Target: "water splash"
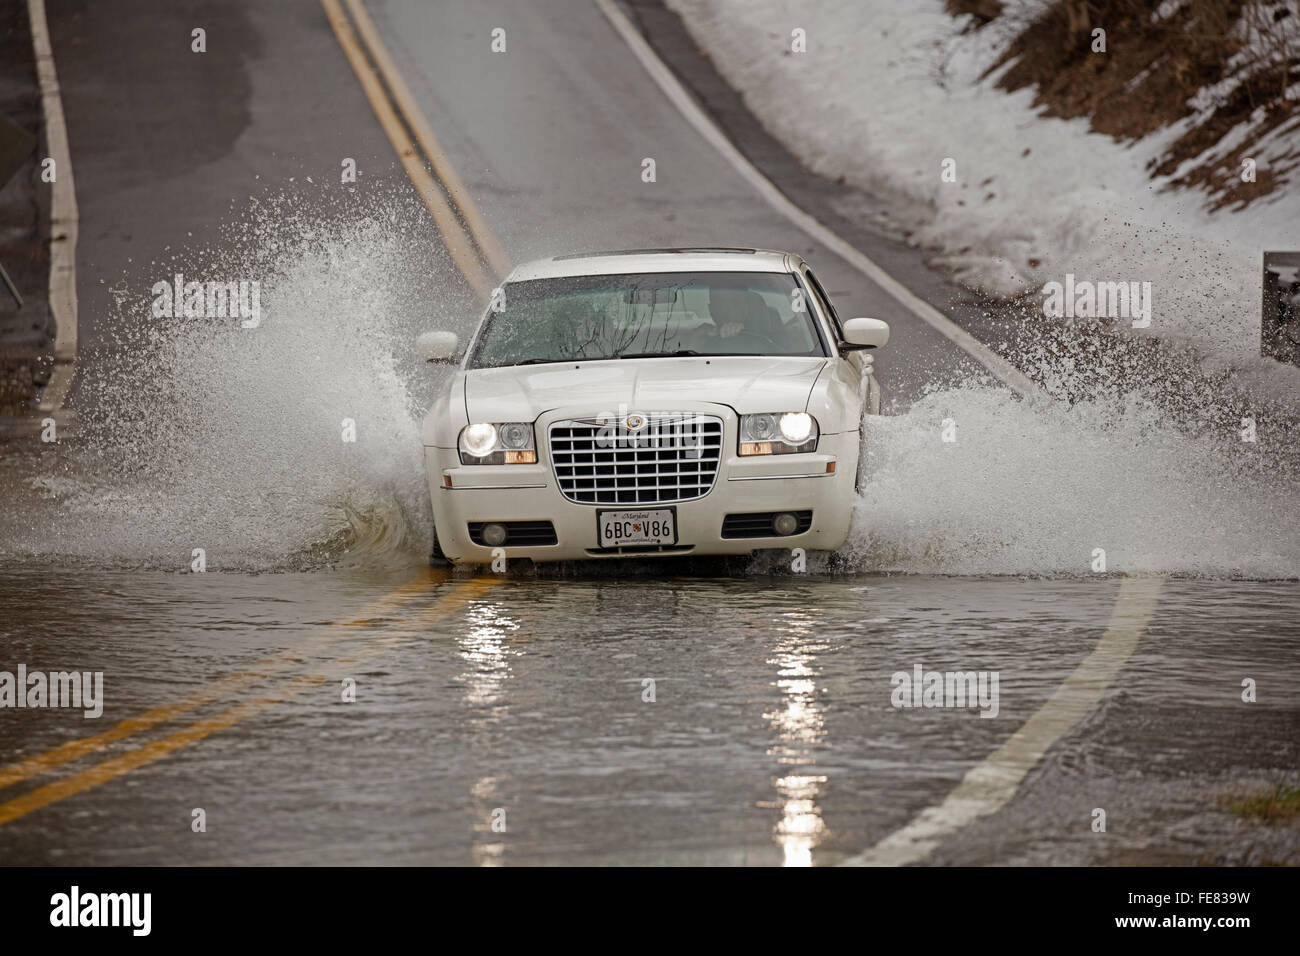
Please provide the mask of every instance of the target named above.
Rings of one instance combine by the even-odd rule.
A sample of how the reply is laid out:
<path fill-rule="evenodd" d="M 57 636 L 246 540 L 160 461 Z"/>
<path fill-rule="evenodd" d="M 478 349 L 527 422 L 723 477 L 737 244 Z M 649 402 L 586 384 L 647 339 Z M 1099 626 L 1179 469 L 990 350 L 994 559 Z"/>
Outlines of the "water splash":
<path fill-rule="evenodd" d="M 37 523 L 14 549 L 125 564 L 188 568 L 192 548 L 205 548 L 209 570 L 302 568 L 353 558 L 406 560 L 427 552 L 430 520 L 418 427 L 420 391 L 432 383 L 410 354 L 415 333 L 440 322 L 464 323 L 466 300 L 423 217 L 399 191 L 375 201 L 373 191 L 366 202 L 320 214 L 298 196 L 257 203 L 227 229 L 220 250 L 187 252 L 125 281 L 112 342 L 84 358 L 75 402 L 84 425 L 57 473 L 29 477 L 29 484 L 47 504 L 45 535 Z M 198 280 L 252 279 L 261 282 L 261 326 L 243 329 L 237 319 L 152 317 L 150 285 L 179 271 Z M 344 419 L 355 423 L 355 442 L 343 441 Z"/>
<path fill-rule="evenodd" d="M 1139 391 L 1071 404 L 1020 402 L 1002 388 L 968 387 L 933 392 L 902 415 L 877 417 L 868 424 L 864 488 L 856 510 L 853 536 L 843 555 L 854 568 L 915 573 L 1065 575 L 1091 575 L 1095 549 L 1104 549 L 1107 572 L 1175 574 L 1212 577 L 1293 578 L 1300 575 L 1300 515 L 1291 507 L 1300 486 L 1266 443 L 1245 443 L 1232 434 L 1171 419 L 1166 403 Z M 942 441 L 943 420 L 954 421 L 956 441 Z"/>

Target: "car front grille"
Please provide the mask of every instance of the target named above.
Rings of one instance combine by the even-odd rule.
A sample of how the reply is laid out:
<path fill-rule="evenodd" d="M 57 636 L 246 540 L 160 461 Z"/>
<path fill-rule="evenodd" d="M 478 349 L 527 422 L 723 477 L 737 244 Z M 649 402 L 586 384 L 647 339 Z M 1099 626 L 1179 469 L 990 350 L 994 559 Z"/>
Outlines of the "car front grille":
<path fill-rule="evenodd" d="M 627 416 L 623 420 L 607 419 L 566 420 L 553 423 L 549 430 L 551 459 L 558 486 L 567 499 L 582 504 L 640 505 L 679 502 L 702 497 L 710 492 L 717 475 L 722 451 L 723 421 L 715 416 L 696 415 L 692 416 Z M 638 429 L 627 428 L 628 418 L 641 418 L 645 423 Z"/>

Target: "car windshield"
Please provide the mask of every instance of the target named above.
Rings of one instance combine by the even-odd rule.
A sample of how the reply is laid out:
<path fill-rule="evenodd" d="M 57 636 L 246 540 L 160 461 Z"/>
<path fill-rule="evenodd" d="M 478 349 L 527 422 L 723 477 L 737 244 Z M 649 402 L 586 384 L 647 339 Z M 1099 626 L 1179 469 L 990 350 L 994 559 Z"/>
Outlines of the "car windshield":
<path fill-rule="evenodd" d="M 467 367 L 488 368 L 536 362 L 662 357 L 681 355 L 757 355 L 820 356 L 825 354 L 802 290 L 793 275 L 780 273 L 681 272 L 568 277 L 508 283 L 488 314 Z"/>

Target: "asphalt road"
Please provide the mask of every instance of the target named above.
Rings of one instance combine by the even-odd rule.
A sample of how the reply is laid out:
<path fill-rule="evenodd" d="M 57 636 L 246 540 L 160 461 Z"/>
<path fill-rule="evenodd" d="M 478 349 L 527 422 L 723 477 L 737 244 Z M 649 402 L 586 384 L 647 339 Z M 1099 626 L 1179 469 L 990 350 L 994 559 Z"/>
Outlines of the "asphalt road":
<path fill-rule="evenodd" d="M 1130 521 L 1142 533 L 1112 549 L 1113 565 L 1207 573 L 1158 583 L 1152 612 L 1122 626 L 1132 638 L 1080 724 L 1041 734 L 1032 720 L 1114 636 L 1122 586 L 1117 575 L 1088 573 L 1091 547 L 1117 530 L 1083 508 L 1055 483 L 1126 436 L 1101 431 L 1067 455 L 1051 449 L 1058 423 L 987 386 L 926 397 L 979 371 L 963 353 L 764 204 L 673 109 L 592 3 L 368 3 L 386 45 L 460 175 L 513 260 L 589 249 L 714 244 L 787 248 L 808 257 L 844 312 L 888 319 L 895 337 L 878 362 L 894 415 L 880 435 L 879 481 L 899 490 L 858 510 L 862 528 L 838 570 L 796 574 L 777 560 L 742 569 L 646 564 L 445 576 L 423 569 L 429 521 L 414 424 L 434 382 L 408 355 L 410 337 L 433 324 L 470 325 L 474 299 L 441 245 L 317 3 L 48 3 L 83 217 L 79 273 L 84 368 L 73 398 L 85 425 L 61 444 L 8 447 L 0 461 L 2 669 L 103 671 L 103 716 L 48 709 L 0 709 L 0 861 L 7 863 L 639 863 L 830 864 L 854 859 L 943 802 L 970 771 L 1027 733 L 1047 750 L 1004 805 L 972 822 L 948 825 L 927 863 L 1296 863 L 1297 829 L 1234 812 L 1231 800 L 1295 782 L 1300 719 L 1300 594 L 1286 572 L 1295 543 L 1270 537 L 1267 524 L 1171 532 L 1180 486 L 1153 490 Z M 265 318 L 259 333 L 162 323 L 149 314 L 150 286 L 180 267 L 198 277 L 261 277 Z M 997 716 L 963 708 L 894 707 L 892 675 L 915 668 L 999 674 Z M 920 450 L 946 403 L 968 410 L 976 464 L 948 465 Z M 944 286 L 915 252 L 876 235 L 894 274 L 946 308 Z M 359 422 L 356 448 L 337 442 L 341 416 Z M 207 53 L 190 52 L 192 28 L 207 30 Z M 490 52 L 492 28 L 506 29 L 506 53 Z M 193 548 L 203 548 L 208 573 L 190 574 Z M 357 183 L 340 182 L 343 159 L 356 159 Z M 656 159 L 657 182 L 641 181 L 644 158 Z M 1242 701 L 1244 679 L 1258 683 L 1256 702 Z"/>

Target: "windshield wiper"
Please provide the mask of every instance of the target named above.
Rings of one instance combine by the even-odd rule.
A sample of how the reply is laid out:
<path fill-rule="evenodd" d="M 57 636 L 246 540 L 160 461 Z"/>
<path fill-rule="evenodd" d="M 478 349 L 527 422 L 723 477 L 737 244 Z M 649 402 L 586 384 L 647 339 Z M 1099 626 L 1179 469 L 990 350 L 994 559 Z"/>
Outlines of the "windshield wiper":
<path fill-rule="evenodd" d="M 633 353 L 614 356 L 586 357 L 575 357 L 558 359 L 536 358 L 531 358 L 500 366 L 491 366 L 497 368 L 530 365 L 566 363 L 570 362 L 579 363 L 585 361 L 603 361 L 613 359 L 634 359 L 643 358 L 699 356 L 705 354 L 688 348 L 671 352 L 655 352 Z"/>
<path fill-rule="evenodd" d="M 698 356 L 702 354 L 699 351 L 691 349 L 682 349 L 671 352 L 651 352 L 620 354 L 617 358 L 624 359 L 654 358 L 663 357 L 681 357 Z"/>

